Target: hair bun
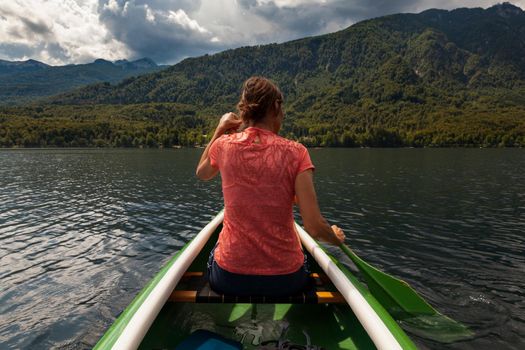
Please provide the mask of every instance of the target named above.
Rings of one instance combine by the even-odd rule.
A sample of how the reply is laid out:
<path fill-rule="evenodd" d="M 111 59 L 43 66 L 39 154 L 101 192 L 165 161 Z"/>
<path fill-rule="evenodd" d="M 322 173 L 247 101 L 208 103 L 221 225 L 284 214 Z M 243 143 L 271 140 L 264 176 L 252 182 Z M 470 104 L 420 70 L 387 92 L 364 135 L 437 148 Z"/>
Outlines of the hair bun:
<path fill-rule="evenodd" d="M 243 102 L 239 103 L 239 109 L 244 112 L 248 112 L 255 111 L 261 106 L 257 103 L 241 103 Z"/>
<path fill-rule="evenodd" d="M 242 120 L 246 122 L 250 121 L 255 122 L 264 118 L 269 110 L 274 107 L 274 103 L 277 101 L 282 101 L 282 94 L 277 86 L 266 78 L 260 77 L 252 77 L 244 82 L 240 101 L 237 105 Z"/>

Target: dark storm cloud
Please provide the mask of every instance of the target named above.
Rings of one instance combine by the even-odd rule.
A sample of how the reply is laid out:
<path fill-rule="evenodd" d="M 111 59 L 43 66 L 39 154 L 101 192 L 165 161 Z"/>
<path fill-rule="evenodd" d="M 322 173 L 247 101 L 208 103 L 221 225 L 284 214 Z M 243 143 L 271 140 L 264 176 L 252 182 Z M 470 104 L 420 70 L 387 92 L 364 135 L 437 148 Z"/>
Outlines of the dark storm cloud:
<path fill-rule="evenodd" d="M 291 6 L 279 6 L 274 2 L 270 2 L 262 4 L 254 0 L 240 0 L 239 3 L 245 10 L 262 17 L 271 22 L 276 26 L 281 29 L 283 36 L 294 37 L 298 37 L 325 33 L 328 31 L 346 28 L 351 24 L 361 20 L 380 16 L 388 14 L 410 11 L 418 2 L 417 0 L 369 1 L 360 0 L 358 1 L 336 0 L 323 3 L 307 3 Z"/>
<path fill-rule="evenodd" d="M 15 18 L 20 21 L 23 25 L 23 30 L 24 34 L 28 34 L 33 35 L 49 37 L 52 36 L 52 32 L 49 26 L 44 21 L 37 19 L 32 19 L 27 17 L 27 14 L 17 13 L 8 8 L 0 8 L 0 19 L 8 21 L 8 18 Z M 24 36 L 19 30 L 12 30 L 11 33 L 17 36 Z"/>
<path fill-rule="evenodd" d="M 67 49 L 63 47 L 60 43 L 56 42 L 45 43 L 45 49 L 50 57 L 53 57 L 63 62 L 66 62 L 70 60 L 70 55 Z"/>
<path fill-rule="evenodd" d="M 45 41 L 33 44 L 17 43 L 0 43 L 0 57 L 7 57 L 16 59 L 29 58 L 33 58 L 37 59 L 45 52 L 47 57 L 52 57 L 66 63 L 70 58 L 66 50 L 59 43 L 55 42 L 46 43 Z"/>
<path fill-rule="evenodd" d="M 101 21 L 114 36 L 118 40 L 126 45 L 132 52 L 135 57 L 149 57 L 158 62 L 174 62 L 186 57 L 200 55 L 225 48 L 213 41 L 214 35 L 202 25 L 190 17 L 186 11 L 195 10 L 199 2 L 185 1 L 138 1 L 120 2 L 117 7 L 110 1 L 101 1 L 99 7 L 99 17 Z"/>
<path fill-rule="evenodd" d="M 22 17 L 20 17 L 20 21 L 25 25 L 27 31 L 31 32 L 33 34 L 45 36 L 49 36 L 52 35 L 52 32 L 46 23 L 39 21 L 34 21 L 28 18 Z"/>
<path fill-rule="evenodd" d="M 16 43 L 0 43 L 0 57 L 36 57 L 38 52 L 42 47 L 32 45 Z"/>
<path fill-rule="evenodd" d="M 18 39 L 33 38 L 35 41 L 28 43 L 12 43 L 0 42 L 0 55 L 8 57 L 38 57 L 42 52 L 46 52 L 50 57 L 54 57 L 63 61 L 69 59 L 67 52 L 56 40 L 55 36 L 49 24 L 42 20 L 29 18 L 26 14 L 19 13 L 7 8 L 1 8 L 0 13 L 2 14 L 1 18 L 7 20 L 8 17 L 16 19 L 21 23 L 21 26 L 8 28 L 6 32 L 9 37 Z"/>

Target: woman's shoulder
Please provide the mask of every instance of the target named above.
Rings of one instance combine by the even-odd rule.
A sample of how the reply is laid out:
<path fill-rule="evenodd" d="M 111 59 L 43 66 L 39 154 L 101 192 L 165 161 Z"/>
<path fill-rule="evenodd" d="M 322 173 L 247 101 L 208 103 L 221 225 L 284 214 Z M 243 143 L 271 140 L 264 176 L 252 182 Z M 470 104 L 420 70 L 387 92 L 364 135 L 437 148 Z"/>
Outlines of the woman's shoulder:
<path fill-rule="evenodd" d="M 225 144 L 233 142 L 231 141 L 235 141 L 240 138 L 240 133 L 232 133 L 228 134 L 224 134 L 218 137 L 215 141 L 216 142 L 219 144 Z"/>
<path fill-rule="evenodd" d="M 305 146 L 302 144 L 296 141 L 277 135 L 276 136 L 277 143 L 281 144 L 285 147 L 289 149 L 294 151 L 303 152 L 307 150 Z"/>

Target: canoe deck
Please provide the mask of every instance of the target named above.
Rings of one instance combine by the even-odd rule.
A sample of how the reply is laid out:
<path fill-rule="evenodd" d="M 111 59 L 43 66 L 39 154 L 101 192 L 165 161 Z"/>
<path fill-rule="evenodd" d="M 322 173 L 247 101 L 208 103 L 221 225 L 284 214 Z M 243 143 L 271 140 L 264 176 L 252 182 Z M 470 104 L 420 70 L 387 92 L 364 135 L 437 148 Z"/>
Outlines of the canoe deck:
<path fill-rule="evenodd" d="M 349 308 L 343 305 L 323 305 L 273 304 L 256 305 L 256 322 L 252 321 L 253 304 L 175 304 L 171 303 L 164 307 L 141 344 L 140 349 L 175 349 L 177 345 L 194 331 L 201 329 L 209 330 L 230 339 L 240 341 L 246 349 L 255 349 L 262 343 L 270 341 L 277 341 L 281 335 L 283 327 L 289 323 L 289 328 L 284 338 L 302 346 L 308 345 L 304 330 L 310 338 L 311 344 L 328 350 L 335 349 L 376 349 L 364 330 Z"/>
<path fill-rule="evenodd" d="M 305 347 L 307 344 L 318 347 L 310 349 L 376 349 L 366 332 L 348 305 L 344 303 L 297 304 L 281 303 L 277 304 L 233 303 L 202 303 L 174 301 L 165 304 L 140 345 L 139 349 L 175 349 L 177 345 L 195 331 L 201 329 L 211 331 L 225 337 L 242 343 L 244 349 L 256 349 L 265 344 L 274 344 L 280 339 Z M 196 275 L 205 271 L 209 253 L 215 244 L 220 230 L 220 226 L 215 232 L 187 271 Z M 309 263 L 313 273 L 323 274 L 321 270 L 312 258 Z M 182 280 L 175 289 L 180 291 L 189 289 Z M 324 280 L 324 289 L 336 291 L 329 281 Z"/>

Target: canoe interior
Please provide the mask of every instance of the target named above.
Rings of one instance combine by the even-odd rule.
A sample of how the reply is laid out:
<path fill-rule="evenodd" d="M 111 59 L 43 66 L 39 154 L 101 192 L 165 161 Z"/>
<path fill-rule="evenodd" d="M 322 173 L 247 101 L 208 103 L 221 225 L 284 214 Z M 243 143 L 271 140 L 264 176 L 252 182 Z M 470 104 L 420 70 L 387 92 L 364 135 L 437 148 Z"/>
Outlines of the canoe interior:
<path fill-rule="evenodd" d="M 178 303 L 168 302 L 164 306 L 141 343 L 139 349 L 175 349 L 177 345 L 194 331 L 200 329 L 212 331 L 227 338 L 242 342 L 244 349 L 257 349 L 261 343 L 279 340 L 284 325 L 288 323 L 288 329 L 285 338 L 295 344 L 306 346 L 307 342 L 304 332 L 309 336 L 311 344 L 327 350 L 338 349 L 375 349 L 374 345 L 348 305 L 344 304 L 313 304 L 308 305 L 296 304 L 244 304 Z M 206 271 L 206 265 L 209 254 L 216 242 L 221 227 L 220 225 L 187 271 L 192 272 Z M 310 256 L 310 263 L 312 272 L 323 272 Z M 184 288 L 183 282 L 175 289 Z"/>

